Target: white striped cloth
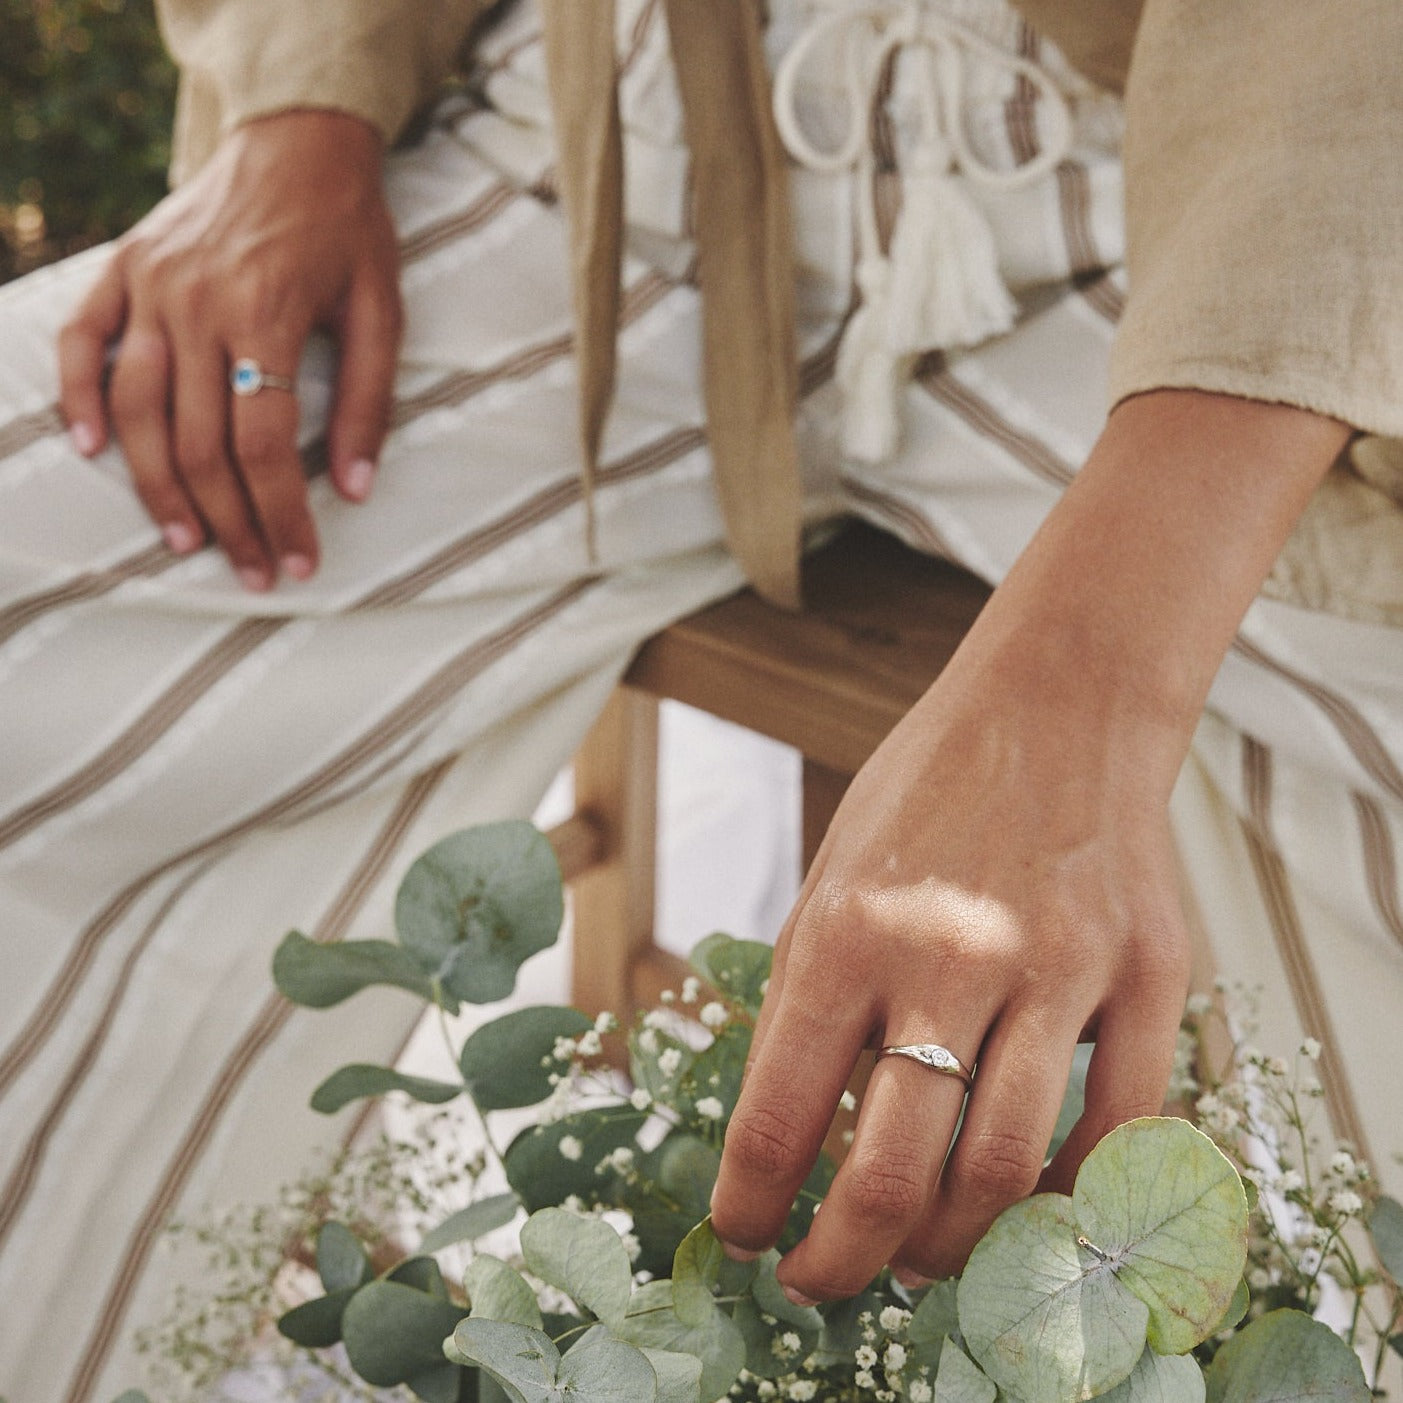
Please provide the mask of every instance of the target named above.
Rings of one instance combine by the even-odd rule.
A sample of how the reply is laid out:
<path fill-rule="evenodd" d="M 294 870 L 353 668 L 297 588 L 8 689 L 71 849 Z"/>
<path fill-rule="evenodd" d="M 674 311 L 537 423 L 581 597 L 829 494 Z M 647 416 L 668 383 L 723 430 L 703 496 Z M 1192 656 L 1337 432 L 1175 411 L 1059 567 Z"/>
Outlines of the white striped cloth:
<path fill-rule="evenodd" d="M 355 509 L 311 483 L 326 561 L 315 581 L 256 597 L 240 590 L 217 555 L 172 558 L 132 497 L 115 451 L 90 464 L 69 451 L 55 407 L 54 331 L 106 256 L 98 251 L 0 293 L 0 913 L 6 956 L 0 992 L 0 1393 L 14 1403 L 101 1403 L 138 1377 L 131 1332 L 161 1310 L 175 1266 L 157 1250 L 171 1213 L 268 1196 L 343 1128 L 304 1109 L 308 1089 L 343 1060 L 393 1056 L 415 1007 L 410 1000 L 362 998 L 338 1013 L 294 1014 L 271 991 L 270 951 L 292 924 L 325 939 L 384 935 L 394 883 L 413 854 L 450 828 L 529 809 L 573 749 L 639 639 L 739 583 L 721 542 L 701 424 L 695 290 L 639 260 L 628 266 L 621 386 L 598 490 L 599 561 L 587 560 L 577 474 L 564 238 L 549 196 L 487 154 L 480 118 L 458 116 L 391 161 L 389 184 L 402 235 L 409 320 L 395 424 L 372 503 Z M 1395 854 L 1403 814 L 1403 636 L 1260 601 L 1224 669 L 1175 805 L 1189 883 L 1225 971 L 1266 983 L 1265 1046 L 1289 1050 L 1304 1029 L 1327 1044 L 1323 1070 L 1335 1123 L 1399 1187 L 1388 1138 L 1402 1121 L 1390 1036 L 1403 1000 L 1403 938 Z M 1076 285 L 1042 289 L 1014 334 L 954 359 L 928 362 L 907 397 L 907 448 L 885 468 L 844 473 L 833 454 L 832 317 L 808 326 L 801 431 L 813 517 L 849 509 L 998 580 L 1051 506 L 1099 432 L 1111 328 L 1123 296 L 1088 165 L 1069 161 L 1020 235 L 1027 247 L 1060 245 Z M 313 356 L 301 381 L 313 462 L 327 366 Z M 1026 131 L 1026 114 L 1009 105 L 1010 132 Z"/>

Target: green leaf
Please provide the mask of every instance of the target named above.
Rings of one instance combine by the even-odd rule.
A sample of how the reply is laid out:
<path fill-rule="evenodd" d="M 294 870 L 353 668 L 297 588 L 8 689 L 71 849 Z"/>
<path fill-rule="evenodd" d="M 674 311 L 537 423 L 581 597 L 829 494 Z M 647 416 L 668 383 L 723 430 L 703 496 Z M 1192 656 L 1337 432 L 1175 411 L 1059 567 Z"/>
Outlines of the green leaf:
<path fill-rule="evenodd" d="M 1221 1320 L 1242 1277 L 1246 1259 L 1247 1209 L 1242 1183 L 1232 1165 L 1210 1139 L 1183 1120 L 1153 1117 L 1132 1121 L 1111 1132 L 1090 1152 L 1078 1173 L 1073 1198 L 1079 1231 L 1108 1257 L 1120 1281 L 1149 1306 L 1148 1340 L 1161 1354 L 1185 1353 L 1211 1334 Z"/>
<path fill-rule="evenodd" d="M 430 1002 L 435 998 L 431 980 L 409 953 L 399 946 L 384 941 L 362 941 L 322 944 L 294 931 L 288 934 L 275 952 L 272 969 L 276 986 L 287 999 L 304 1007 L 323 1008 L 333 1006 L 368 987 L 384 985 L 403 988 Z"/>
<path fill-rule="evenodd" d="M 626 1250 L 618 1233 L 606 1222 L 552 1207 L 533 1213 L 521 1230 L 521 1248 L 527 1267 L 544 1281 L 559 1288 L 579 1305 L 610 1325 L 617 1325 L 627 1309 L 632 1285 L 632 1271 Z"/>
<path fill-rule="evenodd" d="M 673 1305 L 678 1316 L 685 1324 L 697 1326 L 705 1324 L 715 1306 L 713 1293 L 728 1260 L 713 1230 L 709 1216 L 695 1226 L 680 1243 L 674 1255 L 672 1271 Z"/>
<path fill-rule="evenodd" d="M 1388 1196 L 1380 1196 L 1372 1208 L 1369 1218 L 1369 1228 L 1380 1263 L 1397 1284 L 1403 1285 L 1403 1204 Z"/>
<path fill-rule="evenodd" d="M 746 1353 L 745 1341 L 739 1329 L 728 1315 L 717 1306 L 704 1326 L 688 1326 L 678 1318 L 672 1304 L 672 1282 L 665 1280 L 647 1282 L 634 1293 L 629 1312 L 614 1330 L 619 1337 L 641 1347 L 652 1347 L 693 1355 L 702 1360 L 701 1395 L 704 1400 L 718 1399 L 726 1393 L 744 1365 Z"/>
<path fill-rule="evenodd" d="M 722 933 L 716 933 L 703 940 L 692 951 L 690 961 L 694 969 L 728 999 L 743 1006 L 753 1015 L 758 1014 L 763 998 L 763 989 L 770 976 L 773 953 L 771 945 L 758 942 L 739 940 Z"/>
<path fill-rule="evenodd" d="M 354 1100 L 381 1095 L 391 1091 L 403 1091 L 417 1101 L 433 1104 L 442 1104 L 462 1094 L 464 1088 L 460 1085 L 407 1075 L 390 1068 L 367 1064 L 349 1064 L 331 1074 L 314 1092 L 310 1102 L 312 1109 L 330 1115 Z"/>
<path fill-rule="evenodd" d="M 567 1398 L 573 1403 L 654 1403 L 658 1395 L 657 1375 L 642 1351 L 610 1336 L 602 1326 L 591 1328 L 563 1359 L 554 1343 L 541 1331 L 472 1317 L 459 1323 L 453 1334 L 450 1358 L 478 1365 L 499 1382 L 515 1403 L 550 1403 Z"/>
<path fill-rule="evenodd" d="M 441 1358 L 438 1363 L 407 1380 L 405 1386 L 424 1403 L 463 1403 L 463 1396 L 473 1400 L 475 1392 L 468 1392 L 479 1376 L 466 1374 L 464 1370 Z"/>
<path fill-rule="evenodd" d="M 326 1221 L 319 1230 L 316 1241 L 316 1263 L 319 1276 L 325 1290 L 330 1292 L 361 1286 L 372 1274 L 370 1260 L 361 1243 L 350 1229 L 335 1221 Z"/>
<path fill-rule="evenodd" d="M 634 1231 L 641 1248 L 636 1267 L 658 1276 L 668 1275 L 678 1246 L 698 1221 L 708 1214 L 710 1197 L 720 1162 L 720 1152 L 698 1137 L 684 1131 L 673 1131 L 653 1150 L 638 1158 L 639 1178 L 625 1187 L 622 1197 L 634 1219 Z"/>
<path fill-rule="evenodd" d="M 806 1333 L 812 1333 L 816 1339 L 825 1321 L 816 1307 L 803 1307 L 796 1305 L 785 1296 L 776 1278 L 775 1270 L 781 1258 L 777 1250 L 772 1249 L 758 1258 L 756 1274 L 751 1286 L 751 1294 L 757 1305 L 762 1311 L 774 1316 L 782 1323 Z"/>
<path fill-rule="evenodd" d="M 484 1253 L 474 1258 L 465 1272 L 464 1285 L 474 1317 L 489 1319 L 539 1330 L 544 1328 L 538 1301 L 532 1288 L 517 1271 L 508 1264 Z"/>
<path fill-rule="evenodd" d="M 944 1279 L 932 1285 L 917 1304 L 907 1330 L 907 1341 L 913 1364 L 937 1367 L 947 1339 L 957 1333 L 959 1329 L 955 1279 Z"/>
<path fill-rule="evenodd" d="M 433 846 L 411 866 L 398 891 L 395 910 L 396 928 L 402 945 L 450 994 L 474 1003 L 487 1003 L 506 997 L 514 988 L 517 969 L 529 956 L 555 943 L 563 915 L 562 887 L 558 863 L 547 839 L 528 822 L 514 821 L 482 826 L 453 834 Z"/>
<path fill-rule="evenodd" d="M 557 1037 L 576 1038 L 593 1027 L 592 1021 L 576 1009 L 557 1006 L 533 1006 L 506 1014 L 479 1027 L 464 1043 L 459 1058 L 460 1069 L 469 1092 L 481 1111 L 536 1105 L 553 1093 L 550 1075 L 564 1073 L 569 1065 L 554 1060 L 552 1053 Z"/>
<path fill-rule="evenodd" d="M 520 1206 L 520 1201 L 514 1193 L 503 1193 L 476 1201 L 450 1216 L 425 1236 L 419 1247 L 421 1253 L 434 1253 L 452 1245 L 473 1241 L 511 1222 Z"/>
<path fill-rule="evenodd" d="M 349 1363 L 360 1377 L 371 1384 L 383 1388 L 406 1382 L 443 1362 L 442 1344 L 464 1313 L 461 1307 L 397 1281 L 374 1281 L 359 1289 L 346 1306 L 342 1321 L 342 1335 Z"/>
<path fill-rule="evenodd" d="M 700 1392 L 702 1365 L 701 1360 L 692 1355 L 649 1347 L 641 1350 L 656 1373 L 658 1403 L 703 1403 Z"/>
<path fill-rule="evenodd" d="M 719 1099 L 723 1108 L 721 1123 L 728 1123 L 739 1095 L 754 1031 L 745 1024 L 729 1023 L 720 1029 L 712 1043 L 696 1055 L 680 1079 L 679 1094 L 671 1100 L 684 1119 L 694 1119 L 696 1102 L 711 1097 Z"/>
<path fill-rule="evenodd" d="M 1211 1333 L 1216 1335 L 1235 1328 L 1245 1316 L 1251 1304 L 1250 1290 L 1245 1279 L 1241 1279 L 1223 1316 Z"/>
<path fill-rule="evenodd" d="M 1185 1355 L 1161 1356 L 1147 1346 L 1135 1368 L 1127 1379 L 1103 1396 L 1099 1403 L 1205 1403 L 1205 1386 L 1203 1372 L 1195 1359 Z"/>
<path fill-rule="evenodd" d="M 751 1298 L 745 1298 L 735 1303 L 730 1312 L 732 1321 L 741 1333 L 745 1346 L 744 1368 L 758 1377 L 773 1379 L 793 1371 L 800 1359 L 776 1353 L 776 1344 L 785 1327 L 765 1321 L 759 1308 Z"/>
<path fill-rule="evenodd" d="M 1264 1315 L 1223 1345 L 1206 1372 L 1207 1403 L 1368 1403 L 1371 1396 L 1360 1363 L 1353 1351 L 1328 1327 L 1297 1310 L 1280 1310 Z"/>
<path fill-rule="evenodd" d="M 979 1369 L 959 1347 L 951 1342 L 941 1352 L 934 1390 L 935 1403 L 994 1403 L 998 1389 L 990 1378 Z"/>
<path fill-rule="evenodd" d="M 1027 1403 L 1070 1403 L 1106 1392 L 1130 1374 L 1143 1351 L 1149 1308 L 1117 1280 L 1113 1267 L 1078 1245 L 1079 1231 L 1070 1198 L 1044 1193 L 1012 1206 L 999 1217 L 973 1251 L 956 1291 L 961 1332 L 974 1358 L 1001 1389 Z"/>
<path fill-rule="evenodd" d="M 342 1324 L 345 1307 L 358 1290 L 357 1286 L 340 1289 L 306 1302 L 284 1313 L 277 1321 L 277 1328 L 284 1337 L 305 1348 L 325 1348 L 339 1343 L 342 1337 Z"/>
<path fill-rule="evenodd" d="M 144 1391 L 137 1389 L 130 1389 L 125 1391 L 115 1399 L 112 1403 L 150 1403 L 149 1397 Z M 1 1399 L 0 1403 L 5 1403 Z"/>
<path fill-rule="evenodd" d="M 659 1029 L 652 1029 L 658 1052 L 649 1054 L 638 1046 L 640 1031 L 636 1029 L 629 1032 L 630 1076 L 634 1086 L 646 1090 L 653 1099 L 671 1105 L 679 1093 L 683 1078 L 687 1073 L 695 1056 L 694 1052 L 679 1039 Z M 667 1051 L 676 1051 L 679 1064 L 671 1076 L 664 1075 L 659 1064 L 661 1054 Z"/>
<path fill-rule="evenodd" d="M 602 1182 L 594 1167 L 614 1150 L 623 1146 L 633 1147 L 646 1115 L 624 1106 L 593 1108 L 566 1117 L 547 1126 L 529 1127 L 518 1135 L 505 1152 L 504 1163 L 508 1182 L 529 1212 L 560 1204 L 568 1196 L 574 1193 L 586 1201 L 594 1201 Z M 578 1142 L 581 1151 L 577 1159 L 561 1154 L 561 1145 L 568 1137 Z"/>
<path fill-rule="evenodd" d="M 417 1256 L 406 1259 L 389 1272 L 387 1279 L 393 1282 L 398 1282 L 443 1300 L 449 1300 L 449 1293 L 440 1268 L 432 1257 Z"/>
<path fill-rule="evenodd" d="M 888 1302 L 869 1289 L 853 1298 L 827 1303 L 819 1308 L 825 1322 L 814 1351 L 823 1365 L 840 1364 L 846 1366 L 855 1350 L 862 1342 L 859 1316 L 864 1312 L 871 1312 L 875 1317 Z"/>
<path fill-rule="evenodd" d="M 613 1336 L 602 1326 L 595 1326 L 565 1355 L 558 1372 L 562 1398 L 572 1403 L 634 1403 L 656 1403 L 658 1392 L 657 1375 L 647 1357 L 639 1348 Z"/>

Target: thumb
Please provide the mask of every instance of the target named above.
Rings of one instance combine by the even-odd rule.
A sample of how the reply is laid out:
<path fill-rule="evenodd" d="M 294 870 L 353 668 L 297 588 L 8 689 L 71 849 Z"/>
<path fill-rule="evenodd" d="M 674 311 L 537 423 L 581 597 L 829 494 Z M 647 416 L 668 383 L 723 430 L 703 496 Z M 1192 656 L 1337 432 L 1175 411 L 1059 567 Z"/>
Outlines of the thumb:
<path fill-rule="evenodd" d="M 370 492 L 389 425 L 403 316 L 396 280 L 384 278 L 380 269 L 360 273 L 348 293 L 339 325 L 341 358 L 328 434 L 330 474 L 335 487 L 347 500 L 362 502 Z"/>

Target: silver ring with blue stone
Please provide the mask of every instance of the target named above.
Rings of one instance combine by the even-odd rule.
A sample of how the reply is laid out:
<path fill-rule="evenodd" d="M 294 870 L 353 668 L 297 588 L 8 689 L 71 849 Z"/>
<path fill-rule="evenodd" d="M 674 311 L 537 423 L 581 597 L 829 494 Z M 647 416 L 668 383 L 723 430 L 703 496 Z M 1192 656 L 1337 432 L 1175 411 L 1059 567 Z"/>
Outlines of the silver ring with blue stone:
<path fill-rule="evenodd" d="M 290 378 L 266 372 L 256 359 L 244 357 L 234 361 L 230 374 L 230 385 L 235 395 L 250 396 L 267 387 L 293 392 L 295 387 Z"/>

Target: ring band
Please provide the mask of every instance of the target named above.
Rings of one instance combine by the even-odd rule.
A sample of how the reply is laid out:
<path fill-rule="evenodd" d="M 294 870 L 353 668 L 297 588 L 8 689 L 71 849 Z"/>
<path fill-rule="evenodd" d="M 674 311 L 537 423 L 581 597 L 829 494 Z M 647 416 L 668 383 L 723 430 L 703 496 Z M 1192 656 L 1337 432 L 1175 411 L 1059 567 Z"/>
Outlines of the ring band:
<path fill-rule="evenodd" d="M 293 392 L 295 387 L 290 378 L 266 372 L 256 359 L 244 357 L 234 361 L 230 374 L 230 385 L 234 394 L 242 396 L 254 395 L 264 388 L 270 388 Z"/>
<path fill-rule="evenodd" d="M 939 1044 L 927 1043 L 907 1045 L 892 1045 L 881 1048 L 876 1055 L 878 1059 L 889 1056 L 902 1056 L 918 1062 L 933 1070 L 960 1079 L 968 1092 L 973 1086 L 973 1072 L 949 1049 Z"/>

